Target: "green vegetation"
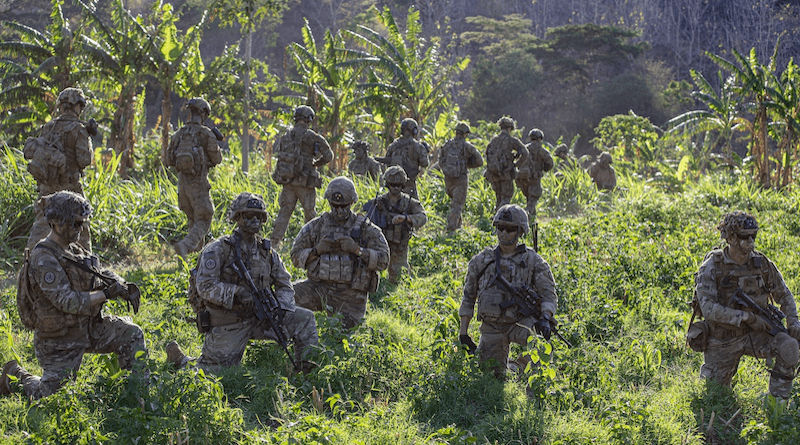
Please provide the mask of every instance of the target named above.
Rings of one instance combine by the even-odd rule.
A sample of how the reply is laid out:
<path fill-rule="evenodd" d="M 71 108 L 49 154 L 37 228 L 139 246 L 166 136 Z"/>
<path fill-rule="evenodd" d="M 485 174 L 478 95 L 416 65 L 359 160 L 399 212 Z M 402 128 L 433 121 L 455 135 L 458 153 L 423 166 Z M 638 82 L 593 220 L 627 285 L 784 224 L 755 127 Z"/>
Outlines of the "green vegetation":
<path fill-rule="evenodd" d="M 91 167 L 85 179 L 87 194 L 97 211 L 91 223 L 94 241 L 101 258 L 143 289 L 142 310 L 132 318 L 145 330 L 150 352 L 135 373 L 120 372 L 111 356 L 87 356 L 77 379 L 49 398 L 30 403 L 19 393 L 0 399 L 0 443 L 155 443 L 484 444 L 698 444 L 702 443 L 771 444 L 792 442 L 800 428 L 796 390 L 789 410 L 764 398 L 768 376 L 762 363 L 745 358 L 733 391 L 697 379 L 702 358 L 683 345 L 694 274 L 704 254 L 720 243 L 715 227 L 723 212 L 743 208 L 757 215 L 762 226 L 757 247 L 777 262 L 792 289 L 798 289 L 798 192 L 761 190 L 740 173 L 713 174 L 681 185 L 681 194 L 620 171 L 618 192 L 598 193 L 580 169 L 545 176 L 540 211 L 540 252 L 552 266 L 558 287 L 560 329 L 576 348 L 532 338 L 527 349 L 513 347 L 512 354 L 529 353 L 535 365 L 503 382 L 495 379 L 457 346 L 459 292 L 469 258 L 494 242 L 490 224 L 494 196 L 477 172 L 473 172 L 464 230 L 449 238 L 443 236 L 447 206 L 442 180 L 434 175 L 420 182 L 420 194 L 431 220 L 411 241 L 412 275 L 396 286 L 384 283 L 371 299 L 365 323 L 350 333 L 343 332 L 337 319 L 318 314 L 322 346 L 316 357 L 319 367 L 307 376 L 294 374 L 277 344 L 252 342 L 241 365 L 211 376 L 192 370 L 172 371 L 165 363 L 164 343 L 176 338 L 191 355 L 199 355 L 203 339 L 187 320 L 192 314 L 185 298 L 188 267 L 167 246 L 185 230 L 185 220 L 178 210 L 174 179 L 161 173 L 145 180 L 122 180 L 108 168 Z M 4 273 L 0 311 L 0 359 L 18 358 L 30 371 L 39 372 L 32 345 L 32 334 L 22 329 L 15 307 L 17 261 L 32 217 L 33 184 L 18 153 L 7 150 L 2 165 L 2 214 Z M 255 158 L 252 177 L 244 177 L 231 159 L 213 171 L 212 190 L 217 209 L 211 232 L 214 237 L 232 230 L 222 219 L 227 204 L 239 191 L 252 190 L 265 195 L 271 215 L 277 212 L 277 188 L 264 171 L 264 158 Z M 360 203 L 376 193 L 376 183 L 357 181 Z M 280 252 L 295 280 L 304 276 L 288 262 L 288 245 Z M 303 222 L 299 209 L 291 221 L 289 233 L 296 233 Z M 123 315 L 124 306 L 110 303 L 108 310 Z M 160 142 L 154 137 L 150 143 L 156 151 Z M 479 339 L 476 322 L 471 335 Z"/>

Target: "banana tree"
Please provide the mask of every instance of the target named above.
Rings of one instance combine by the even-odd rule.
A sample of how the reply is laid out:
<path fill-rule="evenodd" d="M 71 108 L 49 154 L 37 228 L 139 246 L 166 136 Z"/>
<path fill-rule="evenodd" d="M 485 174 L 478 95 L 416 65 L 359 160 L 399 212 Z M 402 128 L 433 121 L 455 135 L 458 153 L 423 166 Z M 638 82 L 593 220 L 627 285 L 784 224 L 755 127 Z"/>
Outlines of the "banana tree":
<path fill-rule="evenodd" d="M 800 113 L 800 72 L 795 62 L 791 59 L 785 70 L 778 77 L 774 72 L 770 74 L 770 80 L 767 92 L 771 100 L 767 105 L 771 119 L 769 134 L 777 143 L 776 155 L 773 160 L 777 167 L 772 181 L 780 188 L 787 186 L 793 181 L 793 172 L 798 163 L 800 154 L 798 150 L 800 143 L 800 123 L 797 118 Z"/>

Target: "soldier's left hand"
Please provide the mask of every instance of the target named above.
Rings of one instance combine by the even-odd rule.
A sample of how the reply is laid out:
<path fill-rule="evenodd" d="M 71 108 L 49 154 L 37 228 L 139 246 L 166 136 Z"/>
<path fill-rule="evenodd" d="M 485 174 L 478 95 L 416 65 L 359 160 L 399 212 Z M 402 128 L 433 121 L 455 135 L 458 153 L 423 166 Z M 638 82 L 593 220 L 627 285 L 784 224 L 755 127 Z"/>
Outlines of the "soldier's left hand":
<path fill-rule="evenodd" d="M 789 322 L 787 327 L 789 335 L 794 338 L 800 341 L 800 322 L 796 319 L 790 322 Z"/>
<path fill-rule="evenodd" d="M 399 215 L 395 215 L 392 219 L 392 224 L 399 224 L 404 222 L 407 220 L 407 216 L 402 214 L 397 214 Z"/>
<path fill-rule="evenodd" d="M 551 325 L 549 319 L 543 318 L 537 321 L 534 326 L 536 332 L 544 338 L 549 341 L 551 337 Z"/>
<path fill-rule="evenodd" d="M 352 237 L 348 236 L 341 236 L 335 240 L 340 243 L 340 246 L 343 251 L 353 254 L 357 254 L 359 249 L 359 245 Z"/>

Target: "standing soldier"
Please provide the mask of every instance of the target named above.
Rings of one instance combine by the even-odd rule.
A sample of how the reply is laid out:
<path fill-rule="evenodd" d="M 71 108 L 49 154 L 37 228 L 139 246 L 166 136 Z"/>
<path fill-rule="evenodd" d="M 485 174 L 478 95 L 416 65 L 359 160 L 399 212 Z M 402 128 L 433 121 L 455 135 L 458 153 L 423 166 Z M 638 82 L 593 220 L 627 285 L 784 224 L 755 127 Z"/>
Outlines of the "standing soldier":
<path fill-rule="evenodd" d="M 85 198 L 71 191 L 62 191 L 40 198 L 37 203 L 51 228 L 50 234 L 36 245 L 25 262 L 19 276 L 17 301 L 21 319 L 25 327 L 34 331 L 34 347 L 37 359 L 42 369 L 42 377 L 32 375 L 13 360 L 5 364 L 0 381 L 0 394 L 8 394 L 12 391 L 8 376 L 13 375 L 21 383 L 27 396 L 36 399 L 53 394 L 69 379 L 74 379 L 79 371 L 84 353 L 116 353 L 120 368 L 131 370 L 138 352 L 147 350 L 142 329 L 127 318 L 104 314 L 102 309 L 105 302 L 112 299 L 122 299 L 133 304 L 134 313 L 139 309 L 139 288 L 106 269 L 100 269 L 97 258 L 77 243 L 92 211 L 90 204 Z"/>
<path fill-rule="evenodd" d="M 515 122 L 509 117 L 505 116 L 500 118 L 497 123 L 502 131 L 492 138 L 486 149 L 486 170 L 484 174 L 485 179 L 489 182 L 496 195 L 496 205 L 495 210 L 506 204 L 510 203 L 514 192 L 514 181 L 518 166 L 524 165 L 528 156 L 527 148 L 520 140 L 511 134 L 515 127 Z"/>
<path fill-rule="evenodd" d="M 348 170 L 351 175 L 366 176 L 375 181 L 377 181 L 381 175 L 381 171 L 380 164 L 373 158 L 368 155 L 369 149 L 369 145 L 366 141 L 358 140 L 351 143 L 351 149 L 353 150 L 355 157 L 348 165 Z"/>
<path fill-rule="evenodd" d="M 571 154 L 567 145 L 562 143 L 558 145 L 555 149 L 553 153 L 555 164 L 554 168 L 554 172 L 560 172 L 562 170 L 575 168 L 577 165 L 577 159 Z M 561 173 L 557 174 L 561 176 Z"/>
<path fill-rule="evenodd" d="M 406 118 L 401 121 L 400 132 L 401 130 L 401 137 L 395 139 L 388 147 L 384 158 L 375 158 L 379 161 L 386 164 L 387 166 L 398 165 L 402 167 L 409 179 L 402 191 L 416 198 L 418 197 L 416 183 L 416 179 L 419 174 L 421 169 L 429 166 L 429 151 L 427 145 L 416 140 L 419 133 L 419 128 L 417 122 L 411 118 Z"/>
<path fill-rule="evenodd" d="M 401 268 L 410 268 L 408 261 L 408 244 L 414 228 L 423 226 L 427 221 L 427 217 L 422 206 L 418 200 L 403 192 L 402 189 L 408 178 L 402 168 L 398 166 L 390 166 L 383 175 L 384 182 L 389 192 L 367 202 L 362 208 L 369 218 L 382 230 L 390 249 L 390 255 L 388 269 L 388 280 L 396 285 Z"/>
<path fill-rule="evenodd" d="M 197 363 L 198 367 L 210 372 L 240 364 L 249 340 L 273 339 L 280 342 L 279 336 L 266 320 L 259 320 L 255 311 L 257 297 L 246 278 L 246 272 L 258 288 L 273 296 L 277 305 L 272 312 L 280 330 L 294 340 L 294 359 L 305 373 L 313 367 L 307 360 L 311 346 L 318 346 L 318 335 L 313 312 L 296 306 L 290 277 L 279 256 L 259 234 L 267 216 L 266 207 L 261 195 L 244 192 L 233 199 L 226 217 L 237 226 L 231 235 L 221 237 L 205 246 L 199 258 L 196 274 L 196 298 L 189 294 L 190 302 L 198 313 L 198 327 L 205 336 L 202 353 Z M 166 346 L 168 360 L 178 368 L 192 359 L 184 354 L 177 343 L 173 341 Z M 260 302 L 266 307 L 269 302 Z"/>
<path fill-rule="evenodd" d="M 318 169 L 328 164 L 333 158 L 333 153 L 326 139 L 308 127 L 316 115 L 311 107 L 303 105 L 296 108 L 294 114 L 294 126 L 281 137 L 275 150 L 277 162 L 272 175 L 275 182 L 283 186 L 279 199 L 280 210 L 275 220 L 270 238 L 273 248 L 280 248 L 291 216 L 299 199 L 303 210 L 306 224 L 315 217 L 316 188 L 322 187 Z"/>
<path fill-rule="evenodd" d="M 543 138 L 543 132 L 536 127 L 529 132 L 530 143 L 526 146 L 529 154 L 527 160 L 521 167 L 518 175 L 516 179 L 516 183 L 526 197 L 527 203 L 526 209 L 532 224 L 536 224 L 537 205 L 538 201 L 542 194 L 541 180 L 544 172 L 550 171 L 554 167 L 554 162 L 548 150 L 542 146 Z"/>
<path fill-rule="evenodd" d="M 557 309 L 557 296 L 555 292 L 555 283 L 548 263 L 532 249 L 519 242 L 520 237 L 528 231 L 528 216 L 522 208 L 514 204 L 501 206 L 493 218 L 498 244 L 494 249 L 486 248 L 470 260 L 464 285 L 462 302 L 459 313 L 461 319 L 459 340 L 474 353 L 476 346 L 467 331 L 473 317 L 476 300 L 478 304 L 478 318 L 482 323 L 480 327 L 480 343 L 477 347 L 480 351 L 481 362 L 493 359 L 497 361 L 494 371 L 496 377 L 503 377 L 507 368 L 510 342 L 526 346 L 532 328 L 548 341 L 553 329 L 553 316 Z M 539 318 L 522 315 L 520 307 L 516 304 L 503 304 L 513 301 L 511 293 L 501 282 L 502 278 L 517 290 L 526 286 L 534 291 L 541 297 L 538 303 Z M 522 366 L 526 358 L 516 360 Z"/>
<path fill-rule="evenodd" d="M 588 173 L 597 187 L 601 191 L 613 191 L 616 186 L 616 178 L 615 171 L 611 165 L 612 161 L 612 157 L 610 153 L 604 151 L 599 157 L 597 161 L 591 164 L 587 170 Z"/>
<path fill-rule="evenodd" d="M 38 198 L 63 190 L 71 191 L 83 196 L 83 189 L 80 180 L 84 170 L 93 160 L 93 151 L 90 137 L 97 134 L 97 124 L 93 119 L 88 122 L 81 121 L 79 117 L 86 106 L 86 98 L 79 88 L 65 88 L 57 97 L 58 117 L 45 124 L 38 138 L 28 138 L 23 151 L 25 158 L 31 160 L 27 168 L 37 182 Z M 50 232 L 50 226 L 38 206 L 26 248 L 31 249 Z M 89 226 L 83 228 L 79 242 L 86 250 L 91 251 L 91 242 Z"/>
<path fill-rule="evenodd" d="M 755 240 L 759 227 L 754 216 L 741 211 L 735 211 L 725 215 L 718 226 L 721 236 L 728 244 L 724 249 L 714 250 L 707 255 L 695 276 L 694 316 L 699 314 L 706 321 L 691 324 L 686 338 L 691 348 L 704 354 L 704 362 L 699 375 L 725 386 L 730 386 L 742 356 L 747 355 L 773 362 L 774 366 L 770 372 L 769 391 L 775 398 L 788 399 L 798 361 L 798 341 L 800 330 L 795 300 L 775 265 L 764 255 L 754 250 Z M 783 327 L 781 319 L 785 313 L 788 329 Z M 779 311 L 770 302 L 780 304 L 782 314 L 776 315 Z"/>
<path fill-rule="evenodd" d="M 308 279 L 294 283 L 295 297 L 298 305 L 316 311 L 324 310 L 329 314 L 342 313 L 344 327 L 350 329 L 364 318 L 369 293 L 378 290 L 379 271 L 387 269 L 389 258 L 389 247 L 381 230 L 364 216 L 353 213 L 351 208 L 358 198 L 353 182 L 347 177 L 336 177 L 329 183 L 324 196 L 332 209 L 303 226 L 290 251 L 291 260 L 296 267 L 307 270 Z"/>
<path fill-rule="evenodd" d="M 178 198 L 179 208 L 186 214 L 188 233 L 183 239 L 173 245 L 176 253 L 184 259 L 189 252 L 199 251 L 210 228 L 215 208 L 210 196 L 210 184 L 208 180 L 209 169 L 219 164 L 223 160 L 218 144 L 222 135 L 203 125 L 210 114 L 210 107 L 207 101 L 198 97 L 189 100 L 186 106 L 190 114 L 190 120 L 172 136 L 164 161 L 167 167 L 175 167 L 178 173 Z"/>
<path fill-rule="evenodd" d="M 466 135 L 470 133 L 470 128 L 465 122 L 459 122 L 455 128 L 455 137 L 444 144 L 439 153 L 439 167 L 444 175 L 446 191 L 451 200 L 446 229 L 448 233 L 456 230 L 462 226 L 462 213 L 466 200 L 468 189 L 468 169 L 476 168 L 483 165 L 483 158 L 475 147 L 466 140 Z"/>

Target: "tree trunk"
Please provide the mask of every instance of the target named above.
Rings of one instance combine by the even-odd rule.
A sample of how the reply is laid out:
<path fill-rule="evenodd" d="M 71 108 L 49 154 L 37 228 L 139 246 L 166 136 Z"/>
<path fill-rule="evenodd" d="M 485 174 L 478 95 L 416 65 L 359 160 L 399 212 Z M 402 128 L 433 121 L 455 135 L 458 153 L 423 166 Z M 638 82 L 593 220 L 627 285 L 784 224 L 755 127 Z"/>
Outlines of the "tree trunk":
<path fill-rule="evenodd" d="M 250 144 L 249 123 L 249 101 L 250 79 L 251 52 L 252 46 L 252 30 L 248 30 L 245 42 L 245 70 L 243 78 L 244 82 L 243 117 L 241 142 L 242 160 L 242 173 L 249 173 L 249 148 Z"/>
<path fill-rule="evenodd" d="M 171 87 L 167 83 L 162 89 L 164 96 L 162 103 L 161 135 L 161 158 L 162 166 L 166 168 L 166 159 L 170 136 L 170 127 L 172 110 L 171 93 Z"/>

